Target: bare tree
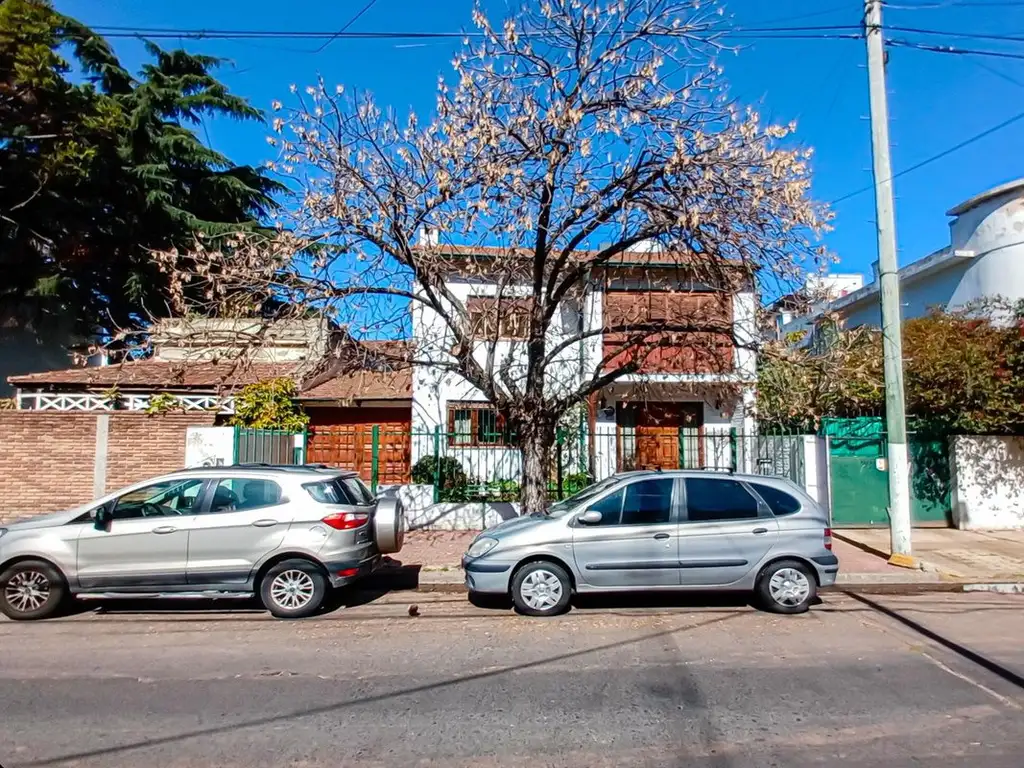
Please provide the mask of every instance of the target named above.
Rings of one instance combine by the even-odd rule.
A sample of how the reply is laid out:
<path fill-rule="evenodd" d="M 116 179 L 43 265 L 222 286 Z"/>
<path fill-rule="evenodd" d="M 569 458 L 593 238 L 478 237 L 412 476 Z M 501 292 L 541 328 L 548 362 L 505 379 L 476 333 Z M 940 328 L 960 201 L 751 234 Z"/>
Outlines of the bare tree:
<path fill-rule="evenodd" d="M 652 359 L 679 370 L 731 366 L 733 346 L 754 341 L 736 338 L 723 304 L 737 287 L 796 279 L 803 261 L 819 254 L 812 241 L 829 214 L 809 201 L 809 151 L 779 146 L 794 127 L 764 126 L 755 111 L 740 109 L 727 97 L 719 68 L 718 14 L 685 0 L 545 0 L 526 4 L 497 28 L 477 9 L 462 49 L 454 58 L 455 82 L 439 79 L 436 114 L 425 124 L 414 114 L 402 120 L 364 95 L 319 83 L 295 93 L 292 109 L 275 103 L 280 158 L 274 165 L 297 195 L 294 211 L 274 242 L 244 238 L 202 243 L 185 259 L 163 255 L 178 288 L 204 280 L 209 311 L 236 310 L 275 297 L 308 314 L 311 308 L 344 326 L 356 338 L 408 335 L 410 316 L 424 328 L 400 361 L 464 379 L 495 405 L 523 447 L 523 511 L 541 509 L 546 497 L 547 462 L 560 414 L 626 375 L 644 370 Z M 587 302 L 592 288 L 614 278 L 636 287 L 638 300 L 609 311 Z M 460 281 L 488 285 L 488 302 L 469 302 L 453 283 Z"/>

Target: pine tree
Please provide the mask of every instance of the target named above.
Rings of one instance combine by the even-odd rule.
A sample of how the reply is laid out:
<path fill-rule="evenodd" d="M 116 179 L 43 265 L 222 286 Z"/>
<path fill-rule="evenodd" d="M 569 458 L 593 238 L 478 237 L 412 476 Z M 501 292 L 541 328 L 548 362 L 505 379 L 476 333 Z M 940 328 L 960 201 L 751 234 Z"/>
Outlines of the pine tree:
<path fill-rule="evenodd" d="M 220 59 L 146 44 L 152 59 L 136 77 L 123 68 L 109 44 L 82 24 L 59 13 L 43 0 L 5 0 L 0 6 L 0 224 L 0 266 L 8 278 L 0 289 L 0 317 L 28 323 L 56 313 L 73 319 L 79 331 L 92 335 L 141 324 L 149 316 L 166 312 L 167 280 L 150 255 L 155 250 L 189 246 L 197 235 L 260 229 L 276 206 L 273 196 L 284 189 L 258 168 L 238 164 L 203 143 L 195 131 L 204 119 L 223 117 L 260 121 L 263 115 L 242 98 L 232 94 L 212 75 Z M 81 83 L 70 80 L 75 67 L 85 76 Z M 61 54 L 69 44 L 72 62 Z"/>

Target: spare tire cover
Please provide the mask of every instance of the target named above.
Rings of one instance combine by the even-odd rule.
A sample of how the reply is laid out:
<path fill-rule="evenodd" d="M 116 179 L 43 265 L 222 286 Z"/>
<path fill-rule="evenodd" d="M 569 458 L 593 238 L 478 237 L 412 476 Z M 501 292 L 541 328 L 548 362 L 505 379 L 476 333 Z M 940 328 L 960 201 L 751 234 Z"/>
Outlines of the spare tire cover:
<path fill-rule="evenodd" d="M 390 554 L 399 552 L 403 545 L 406 526 L 404 511 L 400 500 L 396 498 L 386 497 L 378 499 L 374 516 L 374 540 L 381 554 Z"/>

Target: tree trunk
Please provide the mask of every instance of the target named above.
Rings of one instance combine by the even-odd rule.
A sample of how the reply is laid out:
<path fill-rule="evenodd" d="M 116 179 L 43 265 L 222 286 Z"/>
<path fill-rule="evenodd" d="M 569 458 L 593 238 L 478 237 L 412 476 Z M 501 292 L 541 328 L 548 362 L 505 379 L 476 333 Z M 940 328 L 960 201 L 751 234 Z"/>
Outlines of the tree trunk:
<path fill-rule="evenodd" d="M 521 445 L 523 476 L 521 496 L 521 514 L 525 515 L 544 511 L 547 505 L 551 449 L 554 443 L 555 433 L 554 426 L 544 423 L 532 423 L 521 433 Z"/>

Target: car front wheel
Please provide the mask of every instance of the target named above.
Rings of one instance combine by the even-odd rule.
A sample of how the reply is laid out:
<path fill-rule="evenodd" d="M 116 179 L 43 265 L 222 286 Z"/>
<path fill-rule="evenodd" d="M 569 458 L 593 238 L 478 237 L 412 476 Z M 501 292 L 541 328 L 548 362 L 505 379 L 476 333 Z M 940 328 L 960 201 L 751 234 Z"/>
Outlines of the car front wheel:
<path fill-rule="evenodd" d="M 793 614 L 806 612 L 816 597 L 817 585 L 814 576 L 806 565 L 796 560 L 788 560 L 775 563 L 767 567 L 760 575 L 756 588 L 761 605 L 767 610 L 777 613 Z"/>
<path fill-rule="evenodd" d="M 260 592 L 263 604 L 274 617 L 287 619 L 305 618 L 318 612 L 326 597 L 328 589 L 326 577 L 320 568 L 309 561 L 298 559 L 282 561 L 269 569 L 261 581 Z"/>
<path fill-rule="evenodd" d="M 531 616 L 553 616 L 564 612 L 568 609 L 571 596 L 571 581 L 565 570 L 554 562 L 540 561 L 526 564 L 517 571 L 512 582 L 512 596 L 515 607 L 521 613 Z"/>
<path fill-rule="evenodd" d="M 27 560 L 16 563 L 0 573 L 0 612 L 15 620 L 35 620 L 47 618 L 55 614 L 64 600 L 66 589 L 64 579 L 54 566 L 42 560 Z"/>

